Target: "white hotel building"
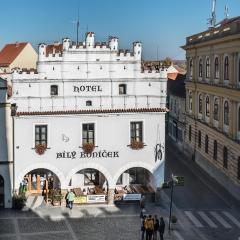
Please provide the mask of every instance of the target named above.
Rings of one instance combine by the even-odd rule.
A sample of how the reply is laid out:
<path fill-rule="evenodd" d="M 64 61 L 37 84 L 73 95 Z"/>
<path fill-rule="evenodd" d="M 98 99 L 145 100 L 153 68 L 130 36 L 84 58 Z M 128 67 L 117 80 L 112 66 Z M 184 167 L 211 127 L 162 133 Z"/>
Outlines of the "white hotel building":
<path fill-rule="evenodd" d="M 102 194 L 106 194 L 106 200 L 111 204 L 114 200 L 114 194 L 129 193 L 134 189 L 139 190 L 139 186 L 156 191 L 164 180 L 165 142 L 165 126 L 167 74 L 170 69 L 148 70 L 142 69 L 141 59 L 142 53 L 142 44 L 138 42 L 133 42 L 133 52 L 123 51 L 118 50 L 118 38 L 114 37 L 109 38 L 108 44 L 94 42 L 94 33 L 88 32 L 84 43 L 73 44 L 67 37 L 61 43 L 50 45 L 40 44 L 37 71 L 33 72 L 26 72 L 19 70 L 13 70 L 13 94 L 11 99 L 5 101 L 5 95 L 6 90 L 4 81 L 1 82 L 1 116 L 5 119 L 2 123 L 1 133 L 5 140 L 5 146 L 2 150 L 0 174 L 4 181 L 4 207 L 9 207 L 11 203 L 11 194 L 7 189 L 18 189 L 24 178 L 28 181 L 28 193 L 41 193 L 47 180 L 51 179 L 51 187 L 60 188 L 63 192 L 70 188 L 79 188 L 83 194 L 95 194 L 90 190 L 95 186 L 102 190 Z M 84 152 L 85 146 L 90 147 L 95 146 L 91 153 Z M 10 105 L 12 110 L 12 116 L 10 116 Z"/>

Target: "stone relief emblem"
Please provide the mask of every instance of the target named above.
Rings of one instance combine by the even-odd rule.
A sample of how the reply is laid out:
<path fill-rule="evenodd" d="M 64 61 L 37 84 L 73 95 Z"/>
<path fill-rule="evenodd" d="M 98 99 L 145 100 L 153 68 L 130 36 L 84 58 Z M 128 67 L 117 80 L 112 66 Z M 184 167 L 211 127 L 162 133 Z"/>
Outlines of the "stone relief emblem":
<path fill-rule="evenodd" d="M 68 142 L 69 141 L 69 137 L 68 137 L 64 134 L 62 134 L 62 141 L 64 142 Z"/>

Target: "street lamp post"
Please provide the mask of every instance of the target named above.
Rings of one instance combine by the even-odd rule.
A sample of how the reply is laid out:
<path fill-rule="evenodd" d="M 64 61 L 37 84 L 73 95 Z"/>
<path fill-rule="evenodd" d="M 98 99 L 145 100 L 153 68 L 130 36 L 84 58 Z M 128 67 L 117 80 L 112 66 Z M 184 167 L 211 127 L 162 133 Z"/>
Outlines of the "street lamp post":
<path fill-rule="evenodd" d="M 174 183 L 173 179 L 170 181 L 171 185 L 171 196 L 170 205 L 169 220 L 169 224 L 168 229 L 170 233 L 171 226 L 171 222 L 172 212 L 172 207 L 173 193 Z"/>

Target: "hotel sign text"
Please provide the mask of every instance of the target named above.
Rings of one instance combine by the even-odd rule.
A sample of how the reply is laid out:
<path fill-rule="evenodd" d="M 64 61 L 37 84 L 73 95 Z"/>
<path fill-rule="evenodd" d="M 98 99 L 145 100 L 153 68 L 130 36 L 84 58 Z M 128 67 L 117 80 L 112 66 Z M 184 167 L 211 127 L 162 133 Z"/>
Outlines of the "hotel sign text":
<path fill-rule="evenodd" d="M 102 92 L 102 89 L 100 85 L 81 85 L 79 86 L 73 86 L 73 92 L 79 92 L 77 93 L 84 92 Z"/>

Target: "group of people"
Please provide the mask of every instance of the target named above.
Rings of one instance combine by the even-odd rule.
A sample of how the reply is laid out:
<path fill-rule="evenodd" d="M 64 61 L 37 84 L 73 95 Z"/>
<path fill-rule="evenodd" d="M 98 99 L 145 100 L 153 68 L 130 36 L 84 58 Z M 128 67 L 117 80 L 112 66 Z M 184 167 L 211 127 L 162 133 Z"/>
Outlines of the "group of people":
<path fill-rule="evenodd" d="M 165 229 L 165 223 L 163 217 L 160 217 L 160 222 L 157 216 L 156 214 L 153 218 L 152 215 L 145 216 L 147 215 L 142 215 L 141 218 L 141 224 L 142 240 L 146 239 L 147 240 L 157 240 L 159 235 L 160 240 L 163 240 L 163 237 Z"/>

